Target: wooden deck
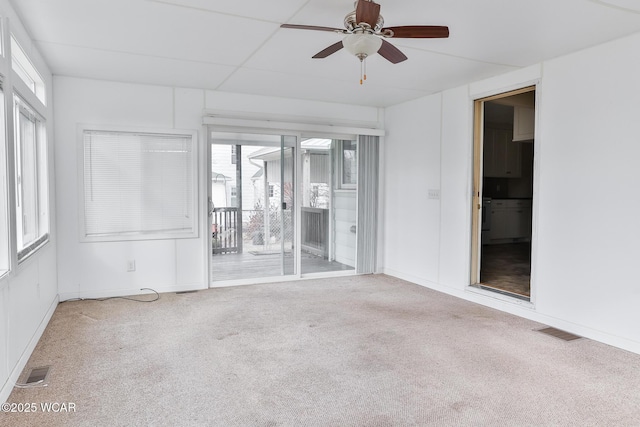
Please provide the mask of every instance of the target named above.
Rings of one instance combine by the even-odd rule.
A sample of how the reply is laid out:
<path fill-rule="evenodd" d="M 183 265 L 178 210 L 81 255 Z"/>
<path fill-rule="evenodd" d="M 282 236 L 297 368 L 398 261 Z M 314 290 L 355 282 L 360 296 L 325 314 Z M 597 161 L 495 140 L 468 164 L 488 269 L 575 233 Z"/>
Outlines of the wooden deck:
<path fill-rule="evenodd" d="M 279 253 L 260 253 L 256 251 L 241 254 L 212 254 L 211 281 L 220 281 L 278 276 L 282 275 L 282 261 Z M 303 252 L 301 261 L 302 269 L 302 274 L 354 270 L 353 267 Z M 295 266 L 294 256 L 289 252 L 284 256 L 284 274 L 293 274 Z"/>

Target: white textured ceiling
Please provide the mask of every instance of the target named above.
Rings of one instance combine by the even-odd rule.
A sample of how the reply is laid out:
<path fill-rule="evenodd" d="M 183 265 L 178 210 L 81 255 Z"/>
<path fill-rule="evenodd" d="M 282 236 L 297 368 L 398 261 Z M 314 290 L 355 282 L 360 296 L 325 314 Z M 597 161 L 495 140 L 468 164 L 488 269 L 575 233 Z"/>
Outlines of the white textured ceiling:
<path fill-rule="evenodd" d="M 312 55 L 341 39 L 340 34 L 279 28 L 282 23 L 317 25 L 342 28 L 345 15 L 353 10 L 354 0 L 10 0 L 55 75 L 61 75 L 130 82 L 186 87 L 383 107 L 516 69 L 640 31 L 640 1 L 634 0 L 378 0 L 386 26 L 415 25 L 448 25 L 451 34 L 449 39 L 389 39 L 410 58 L 394 65 L 377 55 L 367 59 L 368 78 L 364 86 L 359 84 L 360 62 L 343 49 L 325 59 L 311 59 Z"/>

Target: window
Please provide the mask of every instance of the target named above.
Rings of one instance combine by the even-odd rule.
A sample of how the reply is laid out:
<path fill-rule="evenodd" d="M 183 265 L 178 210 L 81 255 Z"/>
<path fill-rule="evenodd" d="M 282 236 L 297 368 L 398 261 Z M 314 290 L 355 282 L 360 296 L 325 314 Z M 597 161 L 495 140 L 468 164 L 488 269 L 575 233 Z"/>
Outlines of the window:
<path fill-rule="evenodd" d="M 268 189 L 268 196 L 269 198 L 273 198 L 274 196 L 274 188 L 275 188 L 273 184 L 269 184 Z"/>
<path fill-rule="evenodd" d="M 340 153 L 340 158 L 341 188 L 349 189 L 347 188 L 355 189 L 357 182 L 357 177 L 358 173 L 357 166 L 357 141 L 342 141 Z"/>
<path fill-rule="evenodd" d="M 18 96 L 14 96 L 15 148 L 16 198 L 16 216 L 18 261 L 24 259 L 47 241 L 49 236 L 48 183 L 47 158 L 47 150 L 44 120 L 39 116 Z"/>
<path fill-rule="evenodd" d="M 0 277 L 9 270 L 9 231 L 8 212 L 7 163 L 7 142 L 5 130 L 4 99 L 4 93 L 0 84 L 0 164 L 3 166 L 0 169 Z"/>
<path fill-rule="evenodd" d="M 12 35 L 11 37 L 12 69 L 18 76 L 37 97 L 43 104 L 46 104 L 46 91 L 44 81 L 24 51 Z"/>
<path fill-rule="evenodd" d="M 84 129 L 82 143 L 84 153 L 82 166 L 84 203 L 80 206 L 85 210 L 80 214 L 83 225 L 82 237 L 84 241 L 107 240 L 138 240 L 160 238 L 197 237 L 197 225 L 196 190 L 197 186 L 196 133 L 155 133 Z"/>
<path fill-rule="evenodd" d="M 231 164 L 237 164 L 237 150 L 235 145 L 232 145 L 231 148 Z"/>

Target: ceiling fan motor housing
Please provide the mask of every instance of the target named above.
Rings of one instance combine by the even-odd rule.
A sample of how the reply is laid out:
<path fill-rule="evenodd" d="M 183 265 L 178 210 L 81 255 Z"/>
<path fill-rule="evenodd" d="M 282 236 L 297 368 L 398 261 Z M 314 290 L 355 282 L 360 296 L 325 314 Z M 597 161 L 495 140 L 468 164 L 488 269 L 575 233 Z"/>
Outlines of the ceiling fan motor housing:
<path fill-rule="evenodd" d="M 384 20 L 381 14 L 380 16 L 379 14 L 376 24 L 373 28 L 367 23 L 356 23 L 356 12 L 355 10 L 345 16 L 344 23 L 345 28 L 350 32 L 362 32 L 379 33 L 382 29 L 384 25 Z"/>

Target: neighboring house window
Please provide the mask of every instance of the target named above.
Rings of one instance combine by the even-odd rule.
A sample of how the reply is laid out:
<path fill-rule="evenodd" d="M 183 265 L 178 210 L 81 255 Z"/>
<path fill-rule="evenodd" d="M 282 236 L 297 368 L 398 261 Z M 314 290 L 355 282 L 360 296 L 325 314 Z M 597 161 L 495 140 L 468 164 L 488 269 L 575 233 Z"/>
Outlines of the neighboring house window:
<path fill-rule="evenodd" d="M 47 147 L 44 120 L 33 111 L 29 105 L 17 96 L 14 96 L 14 112 L 16 195 L 16 216 L 18 261 L 24 259 L 47 241 L 49 236 L 48 176 L 47 165 Z"/>
<path fill-rule="evenodd" d="M 232 145 L 231 148 L 231 164 L 237 164 L 237 150 L 235 145 Z"/>
<path fill-rule="evenodd" d="M 82 238 L 86 241 L 117 240 L 141 240 L 163 238 L 197 237 L 197 223 L 196 192 L 197 174 L 196 132 L 178 133 L 172 131 L 159 133 L 112 130 L 83 129 L 82 148 L 84 154 L 81 167 L 84 200 L 81 204 Z"/>
<path fill-rule="evenodd" d="M 342 141 L 340 153 L 340 158 L 341 188 L 349 189 L 347 188 L 355 189 L 357 182 L 357 177 L 358 173 L 357 166 L 357 141 Z"/>
<path fill-rule="evenodd" d="M 11 37 L 12 69 L 26 85 L 38 98 L 43 104 L 46 104 L 46 89 L 43 79 L 29 59 L 25 52 L 12 35 Z"/>
<path fill-rule="evenodd" d="M 269 198 L 275 197 L 274 196 L 274 186 L 273 184 L 269 184 L 269 188 L 268 186 L 269 192 Z"/>
<path fill-rule="evenodd" d="M 4 93 L 0 84 L 0 164 L 3 166 L 0 169 L 0 277 L 9 270 L 10 261 L 9 250 L 9 233 L 8 210 L 8 192 L 7 183 L 8 179 L 7 170 L 7 142 L 5 130 L 4 97 Z"/>

